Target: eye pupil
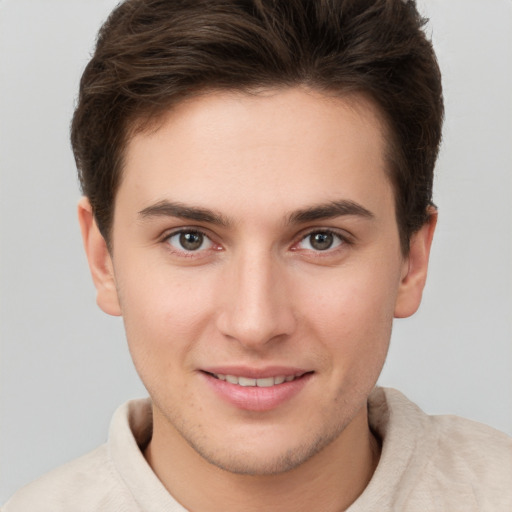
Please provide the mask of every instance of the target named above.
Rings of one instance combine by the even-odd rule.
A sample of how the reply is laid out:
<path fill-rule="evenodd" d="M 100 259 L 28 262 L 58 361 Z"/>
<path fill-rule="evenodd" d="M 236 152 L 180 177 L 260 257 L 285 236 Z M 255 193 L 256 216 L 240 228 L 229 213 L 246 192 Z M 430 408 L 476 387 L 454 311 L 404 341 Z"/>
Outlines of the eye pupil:
<path fill-rule="evenodd" d="M 179 242 L 182 247 L 187 250 L 196 250 L 200 248 L 203 243 L 203 235 L 198 232 L 185 232 L 180 234 Z"/>
<path fill-rule="evenodd" d="M 334 242 L 334 238 L 332 233 L 323 233 L 315 233 L 310 236 L 310 242 L 312 247 L 318 250 L 326 250 L 330 248 Z"/>

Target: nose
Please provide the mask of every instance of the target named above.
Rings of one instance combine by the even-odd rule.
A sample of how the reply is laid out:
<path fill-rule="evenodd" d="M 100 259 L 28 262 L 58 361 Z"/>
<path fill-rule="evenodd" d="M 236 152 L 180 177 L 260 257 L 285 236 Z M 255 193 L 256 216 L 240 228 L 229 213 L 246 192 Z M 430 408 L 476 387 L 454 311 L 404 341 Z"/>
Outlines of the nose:
<path fill-rule="evenodd" d="M 257 351 L 265 348 L 269 342 L 276 341 L 287 337 L 293 333 L 296 327 L 296 319 L 293 309 L 293 303 L 283 265 L 271 253 L 260 251 L 259 254 L 249 250 L 250 254 L 241 254 L 230 262 L 223 277 L 225 281 L 222 286 L 222 293 L 220 299 L 220 309 L 217 316 L 218 328 L 224 336 L 236 341 L 247 349 Z"/>

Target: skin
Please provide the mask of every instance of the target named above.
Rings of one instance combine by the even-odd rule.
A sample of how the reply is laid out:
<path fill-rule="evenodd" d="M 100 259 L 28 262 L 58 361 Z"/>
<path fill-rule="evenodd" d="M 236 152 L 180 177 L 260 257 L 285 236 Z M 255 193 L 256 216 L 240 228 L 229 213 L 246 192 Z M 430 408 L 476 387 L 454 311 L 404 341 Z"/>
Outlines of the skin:
<path fill-rule="evenodd" d="M 395 215 L 393 190 L 385 171 L 386 128 L 373 104 L 362 97 L 334 98 L 301 87 L 255 93 L 213 92 L 179 104 L 155 130 L 136 134 L 127 146 L 123 179 L 116 197 L 111 254 L 100 234 L 86 197 L 79 204 L 79 218 L 100 308 L 111 315 L 123 315 L 130 350 L 136 367 L 153 401 L 154 433 L 145 455 L 153 470 L 177 500 L 192 511 L 313 510 L 343 510 L 363 492 L 378 462 L 379 446 L 368 426 L 366 402 L 385 361 L 394 317 L 410 316 L 418 308 L 423 290 L 436 214 L 412 237 L 409 255 L 402 255 Z M 231 403 L 213 389 L 209 368 L 235 368 L 239 371 L 262 371 L 274 366 L 299 368 L 309 372 L 302 388 L 290 398 L 266 411 L 248 410 Z M 197 250 L 183 249 L 178 231 L 204 237 Z M 331 247 L 315 245 L 315 236 L 332 243 Z"/>

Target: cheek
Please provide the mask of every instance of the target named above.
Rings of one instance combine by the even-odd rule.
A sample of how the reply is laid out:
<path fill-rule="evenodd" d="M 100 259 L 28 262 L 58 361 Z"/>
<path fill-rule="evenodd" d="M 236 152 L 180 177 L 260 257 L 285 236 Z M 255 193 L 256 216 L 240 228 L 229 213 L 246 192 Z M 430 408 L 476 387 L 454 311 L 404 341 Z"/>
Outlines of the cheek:
<path fill-rule="evenodd" d="M 302 311 L 307 311 L 310 326 L 317 338 L 322 340 L 328 351 L 333 356 L 331 364 L 333 371 L 342 373 L 348 380 L 352 374 L 355 379 L 363 373 L 376 378 L 384 362 L 388 349 L 399 279 L 396 269 L 379 267 L 378 263 L 365 268 L 372 271 L 353 268 L 344 269 L 326 280 L 323 289 L 309 287 L 308 300 L 301 307 Z"/>
<path fill-rule="evenodd" d="M 120 275 L 118 281 L 118 291 L 129 348 L 136 367 L 144 382 L 152 374 L 173 375 L 172 368 L 182 366 L 194 344 L 204 333 L 215 310 L 213 285 L 204 282 L 205 277 L 191 279 L 191 273 L 154 271 L 146 269 L 137 274 L 133 272 L 126 276 Z"/>
<path fill-rule="evenodd" d="M 315 276 L 302 284 L 293 295 L 304 298 L 300 309 L 305 312 L 311 311 L 326 327 L 340 328 L 344 326 L 343 331 L 354 329 L 358 331 L 378 329 L 382 322 L 387 323 L 393 316 L 399 282 L 399 272 L 398 268 L 380 267 L 378 263 L 360 268 L 354 266 L 340 269 L 325 276 Z"/>

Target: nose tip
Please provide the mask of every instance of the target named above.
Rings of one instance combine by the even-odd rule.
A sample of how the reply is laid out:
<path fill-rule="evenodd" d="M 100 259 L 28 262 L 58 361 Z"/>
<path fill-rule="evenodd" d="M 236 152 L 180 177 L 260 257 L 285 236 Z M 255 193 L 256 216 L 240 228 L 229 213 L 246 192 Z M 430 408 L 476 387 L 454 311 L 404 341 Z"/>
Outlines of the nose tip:
<path fill-rule="evenodd" d="M 285 276 L 276 265 L 253 261 L 249 264 L 242 265 L 225 283 L 223 305 L 218 315 L 218 327 L 222 334 L 249 349 L 256 350 L 264 347 L 271 342 L 275 342 L 292 334 L 296 325 L 296 319 L 293 311 L 292 298 L 287 289 Z"/>

